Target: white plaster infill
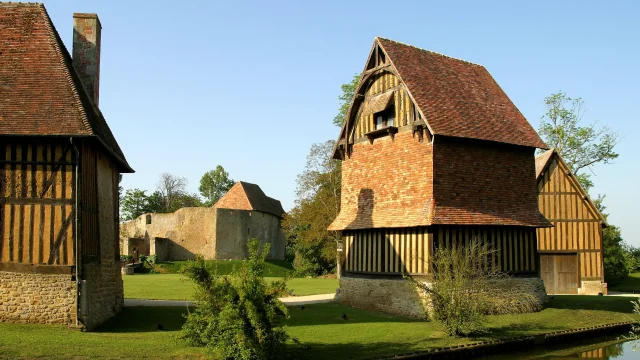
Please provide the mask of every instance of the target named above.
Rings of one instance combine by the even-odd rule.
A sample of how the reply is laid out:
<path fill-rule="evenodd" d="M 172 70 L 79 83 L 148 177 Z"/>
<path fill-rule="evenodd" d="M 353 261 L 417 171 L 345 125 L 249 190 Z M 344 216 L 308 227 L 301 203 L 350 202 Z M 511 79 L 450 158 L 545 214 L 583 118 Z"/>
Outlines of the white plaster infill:
<path fill-rule="evenodd" d="M 147 307 L 171 307 L 192 306 L 196 306 L 196 303 L 192 301 L 178 300 L 160 300 L 138 299 L 124 299 L 124 307 L 138 307 L 142 306 Z M 325 294 L 303 296 L 287 297 L 279 298 L 285 305 L 290 306 L 324 303 L 333 302 L 335 299 L 335 293 Z"/>

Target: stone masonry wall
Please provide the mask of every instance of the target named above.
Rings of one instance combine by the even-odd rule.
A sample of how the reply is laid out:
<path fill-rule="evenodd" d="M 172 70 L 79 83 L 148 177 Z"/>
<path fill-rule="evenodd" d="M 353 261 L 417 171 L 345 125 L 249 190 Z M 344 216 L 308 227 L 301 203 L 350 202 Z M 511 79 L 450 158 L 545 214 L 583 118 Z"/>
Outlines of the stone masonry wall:
<path fill-rule="evenodd" d="M 8 272 L 0 272 L 0 321 L 5 321 L 27 323 L 45 323 L 65 325 L 75 324 L 76 319 L 76 283 L 72 281 L 70 275 L 55 275 L 31 274 Z"/>
<path fill-rule="evenodd" d="M 343 304 L 372 311 L 412 318 L 426 318 L 429 311 L 429 297 L 419 290 L 407 280 L 400 277 L 395 278 L 367 277 L 356 277 L 343 275 L 340 280 L 340 287 L 336 297 L 337 301 Z M 538 300 L 538 310 L 542 309 L 548 300 L 542 280 L 538 278 L 509 278 L 504 284 L 510 286 L 525 286 L 531 289 L 532 293 Z"/>
<path fill-rule="evenodd" d="M 608 294 L 608 289 L 607 284 L 597 280 L 595 281 L 582 281 L 581 286 L 578 290 L 578 294 L 583 295 L 597 295 L 601 292 L 604 296 Z"/>

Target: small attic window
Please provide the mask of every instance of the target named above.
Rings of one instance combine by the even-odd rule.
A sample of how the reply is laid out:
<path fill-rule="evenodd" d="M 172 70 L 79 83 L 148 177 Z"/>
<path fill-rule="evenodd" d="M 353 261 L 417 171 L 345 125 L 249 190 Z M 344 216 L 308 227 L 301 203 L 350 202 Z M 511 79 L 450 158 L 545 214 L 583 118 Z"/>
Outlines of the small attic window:
<path fill-rule="evenodd" d="M 392 107 L 382 111 L 374 114 L 374 121 L 376 130 L 382 129 L 390 126 L 394 126 L 395 118 L 395 109 Z"/>

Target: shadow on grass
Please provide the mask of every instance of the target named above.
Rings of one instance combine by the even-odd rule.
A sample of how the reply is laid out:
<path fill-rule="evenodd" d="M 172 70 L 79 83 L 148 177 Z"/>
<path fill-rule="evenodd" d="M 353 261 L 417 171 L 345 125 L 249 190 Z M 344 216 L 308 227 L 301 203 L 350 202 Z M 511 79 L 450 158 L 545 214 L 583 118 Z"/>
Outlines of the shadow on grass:
<path fill-rule="evenodd" d="M 363 323 L 413 323 L 423 321 L 414 319 L 398 317 L 375 313 L 349 307 L 335 303 L 324 303 L 322 304 L 316 304 L 301 306 L 294 306 L 288 307 L 290 318 L 285 322 L 288 327 L 302 326 Z"/>
<path fill-rule="evenodd" d="M 547 308 L 575 310 L 593 310 L 610 311 L 624 313 L 633 313 L 633 305 L 630 303 L 638 298 L 630 297 L 608 296 L 568 295 L 558 295 L 553 298 Z"/>
<path fill-rule="evenodd" d="M 174 332 L 181 329 L 186 320 L 183 315 L 187 314 L 187 307 L 124 307 L 120 313 L 106 322 L 98 328 L 95 332 L 110 333 L 159 332 L 158 325 L 162 325 L 163 331 Z"/>
<path fill-rule="evenodd" d="M 347 342 L 338 344 L 314 343 L 306 343 L 302 344 L 288 344 L 285 353 L 282 357 L 284 359 L 303 359 L 307 360 L 322 359 L 380 359 L 415 352 L 411 344 L 405 343 L 388 342 L 362 343 Z"/>

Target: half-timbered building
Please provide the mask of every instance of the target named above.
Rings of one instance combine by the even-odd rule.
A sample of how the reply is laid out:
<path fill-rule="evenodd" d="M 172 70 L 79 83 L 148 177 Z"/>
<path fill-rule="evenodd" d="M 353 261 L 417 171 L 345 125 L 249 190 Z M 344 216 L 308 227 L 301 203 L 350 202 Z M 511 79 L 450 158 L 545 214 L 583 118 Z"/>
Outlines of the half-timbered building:
<path fill-rule="evenodd" d="M 120 173 L 133 173 L 98 107 L 101 23 L 95 14 L 73 14 L 73 58 L 68 52 L 42 4 L 0 3 L 0 289 L 0 321 L 33 322 L 78 325 L 91 329 L 118 312 L 123 304 L 123 290 L 119 262 L 118 221 L 119 217 L 118 188 Z"/>
<path fill-rule="evenodd" d="M 536 248 L 536 229 L 550 225 L 538 210 L 533 156 L 536 148 L 547 148 L 542 140 L 484 67 L 468 62 L 382 38 L 376 38 L 357 87 L 355 95 L 336 144 L 334 158 L 342 160 L 342 188 L 341 211 L 329 229 L 342 232 L 344 241 L 344 263 L 338 298 L 345 303 L 411 316 L 422 316 L 424 311 L 414 308 L 415 299 L 405 296 L 408 282 L 401 280 L 403 274 L 428 278 L 430 257 L 436 249 L 466 244 L 474 239 L 488 242 L 495 251 L 490 261 L 504 271 L 542 286 L 539 276 L 539 260 Z"/>
<path fill-rule="evenodd" d="M 536 172 L 538 184 L 538 198 L 540 211 L 554 227 L 538 229 L 537 233 L 541 275 L 548 294 L 607 294 L 607 285 L 604 280 L 603 257 L 603 244 L 602 229 L 607 226 L 606 220 L 577 180 L 575 176 L 556 150 L 551 149 L 536 157 Z"/>

